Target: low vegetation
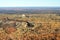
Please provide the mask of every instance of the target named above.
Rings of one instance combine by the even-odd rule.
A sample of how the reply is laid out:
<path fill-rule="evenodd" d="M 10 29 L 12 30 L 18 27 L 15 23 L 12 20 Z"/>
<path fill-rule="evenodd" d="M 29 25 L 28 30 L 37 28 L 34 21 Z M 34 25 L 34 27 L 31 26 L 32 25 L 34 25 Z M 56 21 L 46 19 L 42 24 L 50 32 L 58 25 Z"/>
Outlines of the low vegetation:
<path fill-rule="evenodd" d="M 10 15 L 12 14 L 0 14 L 0 40 L 60 40 L 60 15 L 56 14 L 28 14 L 30 15 L 26 14 L 24 15 L 26 16 L 23 16 L 20 14 L 21 15 L 15 14 Z M 18 16 L 17 17 L 17 15 L 18 15 Z"/>

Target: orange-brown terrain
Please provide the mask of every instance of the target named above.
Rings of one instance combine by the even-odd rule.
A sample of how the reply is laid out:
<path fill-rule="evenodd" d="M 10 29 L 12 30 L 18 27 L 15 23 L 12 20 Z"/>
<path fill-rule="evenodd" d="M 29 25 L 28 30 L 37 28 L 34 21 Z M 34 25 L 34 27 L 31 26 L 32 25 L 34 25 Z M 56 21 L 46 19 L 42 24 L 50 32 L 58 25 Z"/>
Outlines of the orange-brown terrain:
<path fill-rule="evenodd" d="M 17 14 L 0 14 L 0 40 L 60 40 L 60 15 L 56 14 L 19 14 L 21 15 Z"/>

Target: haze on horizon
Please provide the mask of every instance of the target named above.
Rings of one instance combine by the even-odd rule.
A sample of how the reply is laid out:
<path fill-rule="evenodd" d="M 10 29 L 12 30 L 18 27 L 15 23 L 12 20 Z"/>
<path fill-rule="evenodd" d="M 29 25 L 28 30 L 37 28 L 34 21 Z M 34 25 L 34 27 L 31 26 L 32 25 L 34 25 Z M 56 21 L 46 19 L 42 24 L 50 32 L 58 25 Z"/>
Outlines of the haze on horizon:
<path fill-rule="evenodd" d="M 0 0 L 0 7 L 60 7 L 60 0 Z"/>

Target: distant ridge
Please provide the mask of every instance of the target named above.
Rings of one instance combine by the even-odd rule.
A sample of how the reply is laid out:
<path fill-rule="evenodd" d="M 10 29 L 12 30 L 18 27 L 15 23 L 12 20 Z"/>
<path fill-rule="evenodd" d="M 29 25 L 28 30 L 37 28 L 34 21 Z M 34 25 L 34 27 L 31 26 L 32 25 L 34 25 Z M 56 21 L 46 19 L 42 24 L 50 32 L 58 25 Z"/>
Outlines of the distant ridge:
<path fill-rule="evenodd" d="M 5 13 L 10 14 L 19 14 L 26 13 L 30 14 L 31 13 L 33 14 L 38 13 L 36 14 L 43 13 L 50 13 L 48 12 L 53 13 L 55 13 L 60 14 L 60 7 L 0 7 L 0 13 L 4 13 L 5 15 Z"/>

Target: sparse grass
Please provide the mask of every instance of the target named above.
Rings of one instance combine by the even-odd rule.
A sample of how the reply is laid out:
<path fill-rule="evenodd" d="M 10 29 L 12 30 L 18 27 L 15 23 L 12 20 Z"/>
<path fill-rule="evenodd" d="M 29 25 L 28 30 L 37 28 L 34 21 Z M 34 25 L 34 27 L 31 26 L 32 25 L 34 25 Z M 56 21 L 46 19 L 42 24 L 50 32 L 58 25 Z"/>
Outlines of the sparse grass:
<path fill-rule="evenodd" d="M 29 14 L 31 15 L 25 14 L 28 16 L 29 16 L 29 18 L 27 17 L 21 18 L 23 17 L 19 17 L 15 14 L 11 15 L 12 14 L 8 15 L 10 14 L 0 14 L 0 20 L 1 20 L 7 17 L 10 19 L 17 20 L 22 20 L 32 22 L 34 25 L 34 27 L 29 28 L 31 27 L 24 27 L 27 26 L 26 23 L 27 22 L 23 22 L 21 23 L 20 21 L 21 25 L 19 24 L 21 26 L 15 27 L 17 26 L 10 25 L 11 23 L 7 26 L 8 25 L 4 26 L 6 28 L 3 28 L 3 25 L 5 25 L 3 21 L 2 20 L 3 24 L 2 25 L 0 24 L 2 27 L 0 29 L 0 40 L 60 40 L 60 16 L 56 14 Z M 18 21 L 13 21 L 12 23 L 13 25 L 13 22 L 17 22 Z M 8 19 L 6 22 L 9 21 Z M 19 16 L 20 16 L 20 15 L 19 14 Z M 17 25 L 18 25 L 18 24 L 17 23 Z M 7 32 L 6 33 L 6 31 L 7 31 Z M 7 33 L 8 32 L 10 33 Z"/>

